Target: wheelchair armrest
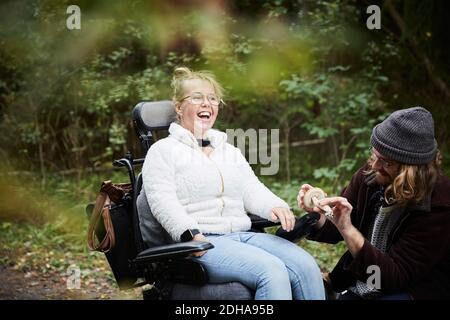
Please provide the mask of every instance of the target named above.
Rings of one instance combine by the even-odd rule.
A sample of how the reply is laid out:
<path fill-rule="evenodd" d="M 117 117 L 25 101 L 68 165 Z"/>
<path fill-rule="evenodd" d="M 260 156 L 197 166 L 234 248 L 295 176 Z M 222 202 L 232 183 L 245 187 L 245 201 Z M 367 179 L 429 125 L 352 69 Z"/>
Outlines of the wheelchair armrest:
<path fill-rule="evenodd" d="M 280 222 L 273 222 L 269 220 L 263 218 L 253 214 L 250 214 L 249 212 L 248 216 L 250 217 L 251 221 L 251 229 L 254 230 L 263 231 L 264 228 L 269 227 L 280 225 Z"/>
<path fill-rule="evenodd" d="M 188 256 L 193 253 L 210 249 L 214 248 L 214 245 L 208 242 L 192 241 L 187 242 L 177 243 L 167 245 L 159 246 L 152 248 L 147 249 L 139 253 L 133 262 L 138 264 L 142 263 L 157 262 L 177 258 L 183 258 Z"/>
<path fill-rule="evenodd" d="M 286 239 L 290 241 L 297 241 L 310 234 L 314 226 L 320 218 L 320 214 L 316 212 L 311 212 L 313 213 L 308 213 L 299 218 L 296 218 L 296 222 L 293 230 L 289 232 L 286 231 L 281 228 L 278 229 L 275 234 L 280 237 Z"/>

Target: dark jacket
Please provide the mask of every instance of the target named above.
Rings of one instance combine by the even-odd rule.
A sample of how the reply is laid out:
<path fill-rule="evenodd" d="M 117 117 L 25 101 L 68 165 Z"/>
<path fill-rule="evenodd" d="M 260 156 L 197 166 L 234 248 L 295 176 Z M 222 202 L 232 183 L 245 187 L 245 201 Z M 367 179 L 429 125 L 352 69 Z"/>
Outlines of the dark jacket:
<path fill-rule="evenodd" d="M 330 274 L 333 289 L 337 292 L 342 292 L 359 280 L 365 282 L 374 272 L 367 273 L 367 266 L 376 265 L 380 267 L 381 285 L 380 291 L 384 293 L 407 292 L 415 299 L 450 299 L 450 180 L 443 175 L 439 175 L 432 193 L 422 204 L 405 207 L 403 212 L 389 235 L 387 245 L 387 252 L 383 253 L 375 247 L 366 239 L 362 248 L 354 259 L 348 250 L 341 258 Z M 362 167 L 352 178 L 350 184 L 342 191 L 342 196 L 348 199 L 353 207 L 351 218 L 353 224 L 363 235 L 367 235 L 374 216 L 372 213 L 375 194 L 379 194 L 380 186 L 368 184 L 366 177 L 363 172 L 368 167 Z M 326 221 L 322 228 L 311 234 L 308 238 L 312 240 L 329 243 L 335 243 L 344 240 L 337 229 L 330 221 Z"/>

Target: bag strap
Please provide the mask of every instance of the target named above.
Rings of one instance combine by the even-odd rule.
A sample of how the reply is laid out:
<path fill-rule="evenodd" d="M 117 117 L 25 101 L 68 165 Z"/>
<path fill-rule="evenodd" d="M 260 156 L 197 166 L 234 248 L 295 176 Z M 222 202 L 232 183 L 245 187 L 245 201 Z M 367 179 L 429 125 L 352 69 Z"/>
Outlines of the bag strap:
<path fill-rule="evenodd" d="M 111 202 L 107 193 L 103 191 L 98 194 L 89 225 L 88 232 L 88 246 L 90 250 L 94 250 L 106 253 L 112 249 L 115 245 L 115 237 L 114 230 L 110 214 L 110 202 Z M 95 233 L 97 229 L 98 225 L 102 220 L 103 222 L 106 233 L 103 239 L 99 242 L 95 240 L 97 238 Z"/>
<path fill-rule="evenodd" d="M 103 182 L 101 188 L 100 192 L 105 192 L 109 197 L 112 202 L 117 203 L 122 200 L 125 194 L 131 191 L 131 184 L 129 183 L 113 183 L 109 180 Z"/>

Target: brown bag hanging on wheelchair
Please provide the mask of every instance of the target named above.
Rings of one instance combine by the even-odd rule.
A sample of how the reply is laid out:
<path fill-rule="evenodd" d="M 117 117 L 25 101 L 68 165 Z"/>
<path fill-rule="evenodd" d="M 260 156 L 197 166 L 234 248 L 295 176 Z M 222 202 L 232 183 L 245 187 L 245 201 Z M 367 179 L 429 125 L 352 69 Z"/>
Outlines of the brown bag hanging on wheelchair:
<path fill-rule="evenodd" d="M 96 199 L 96 201 L 89 224 L 88 231 L 88 237 L 87 241 L 89 249 L 106 253 L 115 247 L 115 238 L 114 229 L 110 213 L 111 203 L 117 204 L 122 201 L 126 193 L 130 192 L 132 188 L 131 183 L 113 183 L 110 181 L 103 181 L 100 191 Z"/>

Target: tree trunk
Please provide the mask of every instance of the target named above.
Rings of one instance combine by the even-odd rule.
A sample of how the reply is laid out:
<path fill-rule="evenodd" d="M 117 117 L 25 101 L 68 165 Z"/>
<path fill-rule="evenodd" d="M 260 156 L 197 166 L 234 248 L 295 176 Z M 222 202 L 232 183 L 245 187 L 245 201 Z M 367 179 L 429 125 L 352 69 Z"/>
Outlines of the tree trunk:
<path fill-rule="evenodd" d="M 41 180 L 41 184 L 42 188 L 44 188 L 46 184 L 46 175 L 44 155 L 42 138 L 38 119 L 38 113 L 36 109 L 35 112 L 35 125 L 36 131 L 38 134 L 38 140 L 37 138 L 39 157 L 40 166 Z M 30 105 L 32 104 L 30 100 Z"/>

